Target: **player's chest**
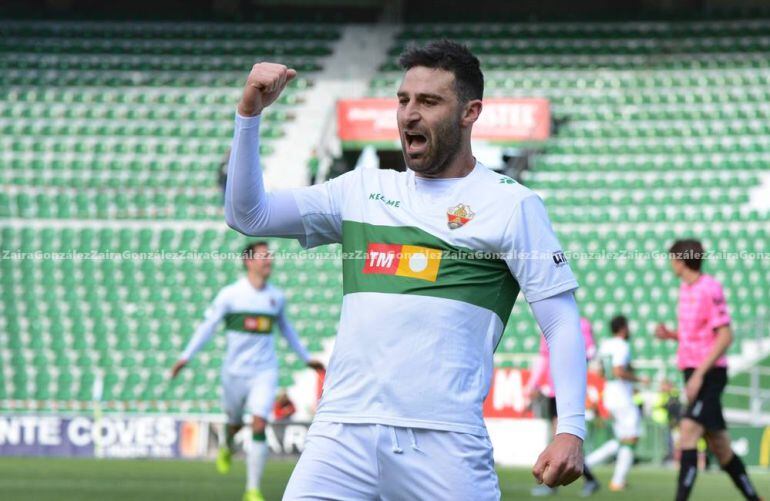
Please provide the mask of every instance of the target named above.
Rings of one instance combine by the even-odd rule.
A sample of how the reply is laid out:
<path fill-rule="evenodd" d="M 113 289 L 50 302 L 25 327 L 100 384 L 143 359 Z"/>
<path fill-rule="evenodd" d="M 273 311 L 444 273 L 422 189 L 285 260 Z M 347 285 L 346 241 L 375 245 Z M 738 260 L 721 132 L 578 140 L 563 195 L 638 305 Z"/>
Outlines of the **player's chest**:
<path fill-rule="evenodd" d="M 700 325 L 708 320 L 708 299 L 706 295 L 697 290 L 681 289 L 678 307 L 678 314 L 680 323 L 692 329 L 696 328 Z"/>
<path fill-rule="evenodd" d="M 274 295 L 266 293 L 256 293 L 247 292 L 240 294 L 236 294 L 231 303 L 231 311 L 245 312 L 257 314 L 261 314 L 273 317 L 277 316 L 280 310 L 280 302 L 278 297 Z"/>
<path fill-rule="evenodd" d="M 421 245 L 437 239 L 449 246 L 474 250 L 495 251 L 499 246 L 503 229 L 507 221 L 503 215 L 507 210 L 496 206 L 493 200 L 486 199 L 477 193 L 465 192 L 435 197 L 420 194 L 408 189 L 378 187 L 367 192 L 361 202 L 350 207 L 344 219 L 393 232 L 397 241 L 400 228 L 408 232 L 413 244 Z"/>

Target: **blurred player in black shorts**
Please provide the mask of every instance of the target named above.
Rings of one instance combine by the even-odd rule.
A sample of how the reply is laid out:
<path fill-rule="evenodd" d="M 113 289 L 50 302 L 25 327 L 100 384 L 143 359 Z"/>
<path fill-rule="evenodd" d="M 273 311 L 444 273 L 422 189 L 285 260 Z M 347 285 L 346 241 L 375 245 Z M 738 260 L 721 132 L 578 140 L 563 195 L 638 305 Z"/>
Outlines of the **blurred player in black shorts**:
<path fill-rule="evenodd" d="M 727 360 L 725 354 L 732 341 L 731 320 L 721 284 L 712 277 L 701 272 L 702 263 L 705 253 L 701 243 L 695 240 L 678 240 L 669 250 L 673 271 L 681 280 L 677 313 L 678 321 L 678 331 L 671 331 L 662 324 L 658 325 L 655 334 L 658 338 L 679 341 L 677 356 L 678 364 L 684 375 L 688 405 L 680 425 L 682 449 L 676 501 L 683 501 L 688 499 L 697 475 L 697 441 L 704 436 L 709 448 L 717 458 L 723 470 L 730 475 L 735 485 L 747 500 L 760 500 L 746 472 L 743 462 L 733 451 L 722 410 L 721 396 L 727 382 Z"/>

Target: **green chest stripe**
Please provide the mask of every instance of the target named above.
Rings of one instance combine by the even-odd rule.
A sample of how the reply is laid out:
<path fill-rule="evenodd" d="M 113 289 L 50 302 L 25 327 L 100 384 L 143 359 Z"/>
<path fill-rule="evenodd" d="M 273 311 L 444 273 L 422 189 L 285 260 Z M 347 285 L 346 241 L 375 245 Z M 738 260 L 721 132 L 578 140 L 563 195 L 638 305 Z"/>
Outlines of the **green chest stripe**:
<path fill-rule="evenodd" d="M 374 292 L 420 295 L 457 300 L 493 311 L 506 324 L 520 288 L 503 260 L 486 257 L 471 249 L 454 246 L 419 228 L 382 226 L 343 220 L 342 243 L 344 256 L 343 265 L 343 293 Z"/>
<path fill-rule="evenodd" d="M 239 312 L 225 314 L 224 320 L 226 329 L 251 334 L 268 334 L 272 333 L 275 319 L 274 315 L 261 313 Z"/>

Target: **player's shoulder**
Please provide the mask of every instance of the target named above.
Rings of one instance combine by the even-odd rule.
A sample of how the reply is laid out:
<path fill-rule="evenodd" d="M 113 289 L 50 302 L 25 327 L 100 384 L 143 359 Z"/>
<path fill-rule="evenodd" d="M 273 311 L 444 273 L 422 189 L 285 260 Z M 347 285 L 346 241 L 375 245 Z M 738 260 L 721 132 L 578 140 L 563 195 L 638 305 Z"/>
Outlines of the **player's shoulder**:
<path fill-rule="evenodd" d="M 227 294 L 235 293 L 249 285 L 246 277 L 240 277 L 234 281 L 224 286 L 219 292 Z"/>
<path fill-rule="evenodd" d="M 607 350 L 616 350 L 622 348 L 627 345 L 627 341 L 624 340 L 616 336 L 612 336 L 604 341 L 603 344 Z"/>
<path fill-rule="evenodd" d="M 284 290 L 276 286 L 269 282 L 265 285 L 265 291 L 277 297 L 283 298 L 285 295 Z"/>
<path fill-rule="evenodd" d="M 361 181 L 365 183 L 377 183 L 382 185 L 393 184 L 404 184 L 409 175 L 409 171 L 401 171 L 393 169 L 365 168 L 358 169 Z"/>
<path fill-rule="evenodd" d="M 273 300 L 277 302 L 277 304 L 281 305 L 285 302 L 286 296 L 284 291 L 280 288 L 268 282 L 264 287 L 263 292 L 269 296 Z"/>
<path fill-rule="evenodd" d="M 367 168 L 357 168 L 346 172 L 332 179 L 332 181 L 337 180 L 350 182 L 350 181 L 362 179 L 366 180 L 377 179 L 398 179 L 407 176 L 407 172 L 393 169 Z"/>
<path fill-rule="evenodd" d="M 495 171 L 487 167 L 480 163 L 475 167 L 480 169 L 478 176 L 479 180 L 477 187 L 489 195 L 493 195 L 495 199 L 499 200 L 508 205 L 517 205 L 531 197 L 539 197 L 535 192 L 510 177 Z"/>
<path fill-rule="evenodd" d="M 706 287 L 710 289 L 722 289 L 722 283 L 713 276 L 708 274 L 702 274 L 700 278 L 701 284 Z"/>
<path fill-rule="evenodd" d="M 227 300 L 242 293 L 244 285 L 245 278 L 241 278 L 224 286 L 218 291 L 217 296 L 218 300 Z"/>
<path fill-rule="evenodd" d="M 354 193 L 358 191 L 367 195 L 373 190 L 377 190 L 395 186 L 403 182 L 408 173 L 389 169 L 365 168 L 358 168 L 347 172 L 329 181 L 339 187 L 343 193 Z"/>

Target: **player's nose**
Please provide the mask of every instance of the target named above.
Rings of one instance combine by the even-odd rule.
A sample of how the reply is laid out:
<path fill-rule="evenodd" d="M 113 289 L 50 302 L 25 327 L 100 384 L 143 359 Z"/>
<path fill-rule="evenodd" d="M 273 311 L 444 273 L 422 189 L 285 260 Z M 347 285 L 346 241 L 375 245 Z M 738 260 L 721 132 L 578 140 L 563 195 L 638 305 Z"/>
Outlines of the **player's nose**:
<path fill-rule="evenodd" d="M 413 125 L 421 120 L 421 115 L 418 108 L 415 104 L 410 102 L 403 109 L 400 113 L 400 119 L 403 125 Z"/>

